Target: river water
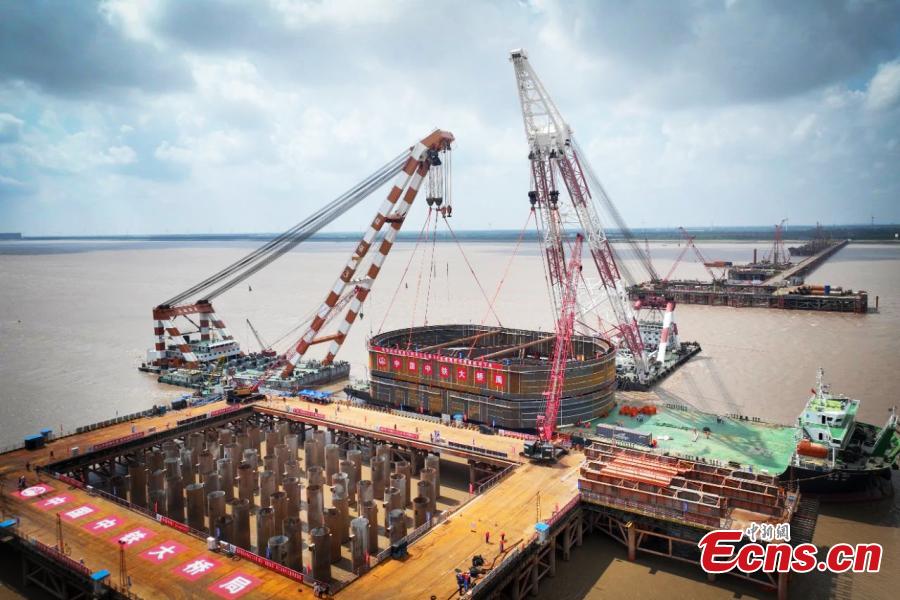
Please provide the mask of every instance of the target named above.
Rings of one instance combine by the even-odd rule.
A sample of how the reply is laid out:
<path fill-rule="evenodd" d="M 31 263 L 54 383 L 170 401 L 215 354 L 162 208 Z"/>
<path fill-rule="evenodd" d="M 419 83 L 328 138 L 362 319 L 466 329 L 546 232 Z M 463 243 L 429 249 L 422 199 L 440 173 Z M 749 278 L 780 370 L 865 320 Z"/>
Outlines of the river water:
<path fill-rule="evenodd" d="M 151 307 L 244 255 L 254 245 L 240 242 L 89 242 L 0 242 L 0 446 L 10 445 L 46 426 L 61 431 L 168 402 L 183 393 L 135 370 L 152 344 Z M 665 399 L 709 411 L 750 415 L 776 422 L 791 423 L 802 408 L 820 365 L 835 390 L 863 400 L 859 420 L 883 425 L 900 389 L 900 245 L 850 244 L 808 277 L 813 282 L 869 291 L 871 306 L 879 295 L 879 311 L 868 315 L 678 306 L 676 316 L 682 338 L 701 342 L 703 352 L 666 380 L 655 393 Z M 483 243 L 421 245 L 398 243 L 378 279 L 362 316 L 347 339 L 340 357 L 351 362 L 354 376 L 365 377 L 365 338 L 377 331 L 427 323 L 470 322 L 550 330 L 553 324 L 540 257 L 531 244 Z M 258 348 L 244 319 L 249 319 L 269 344 L 277 340 L 317 308 L 352 249 L 346 243 L 314 242 L 290 253 L 250 280 L 215 300 L 217 310 L 244 348 Z M 628 598 L 683 597 L 711 598 L 767 596 L 755 588 L 723 579 L 713 587 L 694 567 L 644 558 L 629 564 L 622 549 L 607 538 L 593 537 L 566 563 L 560 562 L 556 579 L 541 586 L 546 598 L 598 598 L 611 595 Z M 866 505 L 823 506 L 814 541 L 818 544 L 880 542 L 886 549 L 881 574 L 799 575 L 792 582 L 795 597 L 886 598 L 900 583 L 900 507 L 896 498 Z M 748 261 L 755 246 L 763 253 L 766 244 L 718 242 L 699 246 L 708 259 Z M 650 245 L 656 269 L 664 275 L 682 249 L 675 242 Z M 675 278 L 705 278 L 705 272 L 689 252 L 675 271 Z M 626 260 L 626 267 L 637 275 L 638 264 Z M 275 346 L 283 350 L 290 336 Z"/>

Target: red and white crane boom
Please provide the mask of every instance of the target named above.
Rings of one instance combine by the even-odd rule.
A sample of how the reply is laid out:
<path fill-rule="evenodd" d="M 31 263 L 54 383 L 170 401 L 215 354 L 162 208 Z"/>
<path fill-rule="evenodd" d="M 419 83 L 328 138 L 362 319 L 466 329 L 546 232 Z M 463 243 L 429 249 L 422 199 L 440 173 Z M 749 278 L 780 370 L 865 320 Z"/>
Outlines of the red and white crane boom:
<path fill-rule="evenodd" d="M 547 386 L 544 392 L 546 405 L 544 415 L 538 415 L 537 428 L 540 439 L 549 443 L 554 439 L 566 373 L 566 365 L 574 331 L 575 314 L 577 310 L 577 293 L 582 265 L 581 258 L 583 238 L 582 234 L 577 234 L 570 253 L 568 265 L 565 272 L 565 283 L 563 289 L 562 306 L 556 324 L 554 349 L 551 359 L 551 368 Z"/>
<path fill-rule="evenodd" d="M 601 284 L 597 290 L 586 289 L 590 295 L 589 302 L 578 305 L 581 313 L 599 308 L 603 294 L 612 314 L 605 320 L 613 325 L 610 335 L 618 345 L 627 349 L 632 354 L 638 376 L 642 380 L 647 376 L 648 362 L 638 324 L 631 306 L 626 287 L 594 203 L 594 195 L 606 206 L 612 206 L 605 191 L 593 175 L 574 139 L 571 130 L 530 64 L 525 50 L 511 51 L 510 59 L 513 64 L 531 163 L 532 188 L 528 198 L 538 208 L 543 226 L 542 244 L 550 287 L 552 305 L 558 315 L 564 291 L 565 229 L 576 228 L 582 232 L 599 275 Z M 562 179 L 571 203 L 562 205 L 556 178 Z M 555 221 L 551 215 L 556 210 L 560 218 Z"/>

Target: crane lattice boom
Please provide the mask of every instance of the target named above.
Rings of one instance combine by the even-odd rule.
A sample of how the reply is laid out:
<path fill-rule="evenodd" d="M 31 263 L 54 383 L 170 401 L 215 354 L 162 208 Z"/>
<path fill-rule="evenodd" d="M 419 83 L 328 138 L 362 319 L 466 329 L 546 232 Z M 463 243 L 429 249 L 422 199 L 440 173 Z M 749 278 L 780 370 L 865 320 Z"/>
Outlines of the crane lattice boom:
<path fill-rule="evenodd" d="M 539 416 L 537 426 L 540 438 L 545 441 L 553 441 L 566 374 L 566 367 L 574 329 L 575 314 L 577 310 L 577 293 L 582 265 L 581 258 L 583 238 L 582 234 L 578 234 L 571 250 L 568 264 L 565 274 L 566 278 L 561 309 L 556 325 L 554 350 L 551 359 L 551 369 L 546 389 L 544 393 L 546 404 L 544 415 Z"/>
<path fill-rule="evenodd" d="M 624 281 L 599 217 L 594 201 L 595 193 L 605 205 L 612 206 L 607 195 L 591 171 L 573 138 L 572 132 L 530 64 L 524 50 L 514 50 L 510 56 L 514 68 L 531 163 L 532 187 L 529 198 L 533 205 L 537 205 L 543 227 L 541 240 L 551 292 L 551 302 L 556 314 L 560 310 L 566 282 L 561 275 L 564 270 L 565 231 L 569 228 L 581 230 L 600 278 L 600 291 L 585 290 L 589 294 L 604 294 L 611 311 L 612 335 L 616 342 L 628 349 L 633 356 L 639 377 L 643 378 L 647 372 L 647 360 L 637 320 L 631 307 Z M 565 207 L 560 203 L 556 175 L 563 181 L 571 203 Z M 589 298 L 589 302 L 578 305 L 580 311 L 599 306 L 599 299 Z M 644 252 L 631 240 L 639 256 Z M 555 221 L 552 217 L 555 210 L 560 217 Z"/>

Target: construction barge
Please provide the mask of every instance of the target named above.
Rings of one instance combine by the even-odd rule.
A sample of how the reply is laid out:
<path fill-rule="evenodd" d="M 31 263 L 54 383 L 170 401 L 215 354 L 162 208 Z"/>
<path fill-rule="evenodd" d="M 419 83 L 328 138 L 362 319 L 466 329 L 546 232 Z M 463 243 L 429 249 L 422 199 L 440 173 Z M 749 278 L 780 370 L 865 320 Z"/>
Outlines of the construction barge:
<path fill-rule="evenodd" d="M 867 291 L 853 291 L 827 285 L 805 284 L 804 277 L 849 243 L 848 239 L 828 245 L 799 263 L 754 261 L 746 265 L 731 266 L 726 279 L 711 281 L 689 280 L 650 281 L 629 287 L 629 297 L 635 301 L 660 296 L 685 304 L 693 304 L 710 306 L 749 307 L 794 310 L 808 310 L 865 314 L 870 309 Z M 878 298 L 874 304 L 877 311 Z"/>

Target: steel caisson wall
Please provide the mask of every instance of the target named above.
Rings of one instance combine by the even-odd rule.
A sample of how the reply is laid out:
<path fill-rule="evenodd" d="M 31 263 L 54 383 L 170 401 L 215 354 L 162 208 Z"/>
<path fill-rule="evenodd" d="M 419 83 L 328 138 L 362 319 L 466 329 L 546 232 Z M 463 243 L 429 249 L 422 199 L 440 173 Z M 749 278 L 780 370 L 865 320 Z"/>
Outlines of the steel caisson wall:
<path fill-rule="evenodd" d="M 546 332 L 474 325 L 451 324 L 410 328 L 382 333 L 372 337 L 368 345 L 371 394 L 376 401 L 396 407 L 432 414 L 464 414 L 468 420 L 504 428 L 525 430 L 534 428 L 537 416 L 544 411 L 544 392 L 549 374 L 554 335 Z M 572 339 L 571 357 L 566 366 L 566 377 L 558 423 L 563 426 L 604 415 L 612 408 L 615 385 L 615 348 L 605 340 L 596 337 L 576 336 Z"/>

